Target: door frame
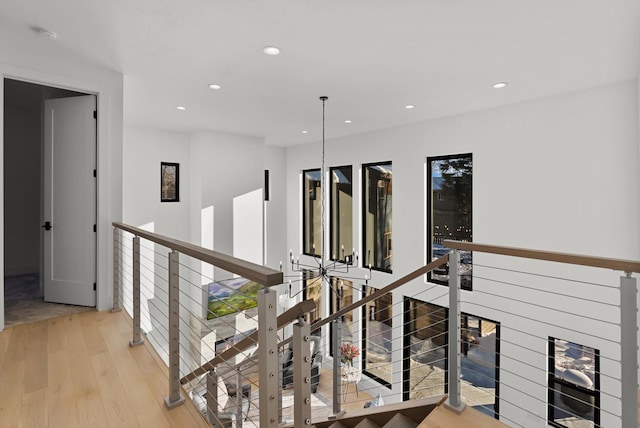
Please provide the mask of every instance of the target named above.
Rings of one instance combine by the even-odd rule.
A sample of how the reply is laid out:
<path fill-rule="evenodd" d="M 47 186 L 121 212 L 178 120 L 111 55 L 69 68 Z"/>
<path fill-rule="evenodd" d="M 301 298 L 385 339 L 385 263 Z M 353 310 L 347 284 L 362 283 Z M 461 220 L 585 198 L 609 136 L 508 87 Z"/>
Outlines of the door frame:
<path fill-rule="evenodd" d="M 96 309 L 100 311 L 108 309 L 112 306 L 113 291 L 111 286 L 113 259 L 111 237 L 111 221 L 120 220 L 122 215 L 122 176 L 117 173 L 122 171 L 122 121 L 123 79 L 122 74 L 98 70 L 89 71 L 85 68 L 74 69 L 74 64 L 56 64 L 58 74 L 23 68 L 0 63 L 0 160 L 0 165 L 4 165 L 4 79 L 6 78 L 96 95 L 97 101 L 97 175 L 96 189 L 97 211 L 96 262 L 96 280 L 97 284 Z M 0 222 L 2 229 L 0 251 L 0 315 L 0 332 L 4 329 L 4 177 L 0 173 Z"/>

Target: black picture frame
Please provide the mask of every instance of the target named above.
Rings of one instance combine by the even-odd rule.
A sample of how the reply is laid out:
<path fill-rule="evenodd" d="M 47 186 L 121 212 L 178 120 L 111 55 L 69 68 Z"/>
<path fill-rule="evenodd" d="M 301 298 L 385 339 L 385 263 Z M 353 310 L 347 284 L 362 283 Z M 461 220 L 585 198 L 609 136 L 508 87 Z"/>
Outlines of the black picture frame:
<path fill-rule="evenodd" d="M 161 202 L 179 202 L 179 163 L 167 162 L 161 162 L 161 180 L 160 184 L 161 194 Z"/>

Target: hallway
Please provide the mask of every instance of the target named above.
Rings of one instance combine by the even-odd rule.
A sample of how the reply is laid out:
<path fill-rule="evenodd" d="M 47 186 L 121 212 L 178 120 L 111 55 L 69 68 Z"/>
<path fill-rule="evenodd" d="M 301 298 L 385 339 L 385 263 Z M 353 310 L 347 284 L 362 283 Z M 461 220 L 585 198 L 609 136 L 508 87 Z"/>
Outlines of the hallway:
<path fill-rule="evenodd" d="M 168 392 L 167 371 L 148 344 L 130 349 L 131 325 L 124 313 L 115 313 L 91 311 L 32 323 L 9 327 L 0 333 L 0 427 L 51 427 L 203 427 L 207 426 L 190 402 L 171 411 L 166 409 L 163 401 Z"/>

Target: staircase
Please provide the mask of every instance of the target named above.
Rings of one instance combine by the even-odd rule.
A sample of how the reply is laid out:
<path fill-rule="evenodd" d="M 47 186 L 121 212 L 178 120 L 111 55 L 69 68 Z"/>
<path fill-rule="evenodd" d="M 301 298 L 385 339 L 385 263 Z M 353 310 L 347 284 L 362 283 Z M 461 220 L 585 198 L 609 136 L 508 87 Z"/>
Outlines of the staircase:
<path fill-rule="evenodd" d="M 355 411 L 351 411 L 337 419 L 327 419 L 314 422 L 313 427 L 318 428 L 415 428 L 419 426 L 431 412 L 444 402 L 446 396 L 434 397 L 414 400 L 391 404 L 379 407 L 372 407 Z"/>
<path fill-rule="evenodd" d="M 316 428 L 508 428 L 509 426 L 468 406 L 459 414 L 444 406 L 445 396 L 422 399 L 414 400 L 350 412 L 337 419 L 329 419 L 315 422 L 312 426 Z"/>

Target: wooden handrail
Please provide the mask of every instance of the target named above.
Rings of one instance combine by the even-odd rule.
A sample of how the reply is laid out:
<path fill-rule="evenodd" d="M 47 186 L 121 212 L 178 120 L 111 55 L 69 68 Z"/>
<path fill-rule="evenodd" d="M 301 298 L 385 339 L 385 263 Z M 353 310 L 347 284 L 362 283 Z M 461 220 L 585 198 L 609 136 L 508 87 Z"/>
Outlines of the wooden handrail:
<path fill-rule="evenodd" d="M 314 332 L 331 321 L 335 320 L 349 312 L 360 307 L 369 302 L 376 299 L 385 294 L 434 269 L 449 261 L 449 254 L 445 254 L 439 258 L 393 282 L 371 294 L 332 314 L 324 319 L 318 320 L 311 325 L 311 332 Z"/>
<path fill-rule="evenodd" d="M 135 235 L 203 261 L 230 272 L 268 287 L 283 283 L 283 273 L 279 271 L 222 253 L 207 249 L 182 241 L 170 238 L 151 232 L 147 231 L 119 222 L 112 222 L 113 227 L 129 232 Z"/>
<path fill-rule="evenodd" d="M 442 244 L 448 248 L 460 250 L 482 252 L 516 257 L 533 259 L 595 267 L 610 269 L 618 271 L 640 273 L 640 262 L 636 261 L 606 258 L 565 253 L 526 249 L 511 247 L 481 244 L 468 242 L 445 240 Z"/>
<path fill-rule="evenodd" d="M 221 363 L 231 359 L 244 350 L 258 343 L 258 332 L 257 330 L 242 339 L 232 347 L 226 350 L 182 378 L 179 383 L 184 384 L 206 373 L 214 368 Z M 305 314 L 311 311 L 315 308 L 315 303 L 311 300 L 306 300 L 297 304 L 282 314 L 277 317 L 277 327 L 279 329 L 296 320 Z"/>

